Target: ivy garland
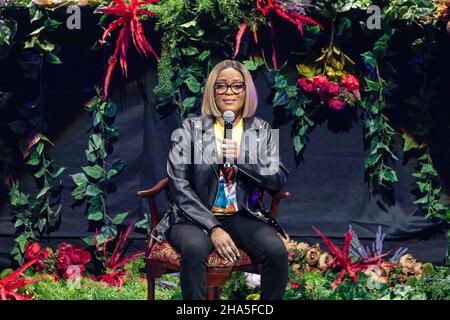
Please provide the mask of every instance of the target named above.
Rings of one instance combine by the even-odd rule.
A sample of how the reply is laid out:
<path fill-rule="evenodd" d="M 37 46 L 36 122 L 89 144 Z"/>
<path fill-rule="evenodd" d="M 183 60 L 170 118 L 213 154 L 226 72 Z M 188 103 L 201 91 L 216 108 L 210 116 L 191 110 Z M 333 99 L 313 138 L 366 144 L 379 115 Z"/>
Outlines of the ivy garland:
<path fill-rule="evenodd" d="M 367 96 L 362 99 L 361 106 L 364 110 L 364 120 L 365 138 L 367 142 L 369 155 L 365 162 L 365 166 L 366 174 L 371 192 L 380 193 L 391 190 L 392 184 L 398 180 L 395 170 L 392 167 L 392 163 L 398 159 L 393 150 L 392 146 L 394 136 L 398 134 L 390 125 L 382 111 L 387 107 L 386 97 L 394 87 L 394 83 L 381 78 L 379 63 L 385 56 L 388 48 L 389 35 L 385 34 L 376 42 L 372 51 L 365 52 L 362 57 L 370 74 L 365 79 Z"/>
<path fill-rule="evenodd" d="M 125 168 L 125 163 L 121 160 L 116 160 L 110 163 L 108 159 L 112 152 L 112 145 L 117 139 L 119 135 L 119 131 L 113 123 L 117 112 L 117 107 L 110 99 L 104 100 L 99 90 L 96 95 L 86 106 L 86 110 L 92 114 L 93 121 L 86 154 L 88 165 L 83 167 L 81 172 L 71 175 L 72 179 L 76 186 L 71 195 L 77 200 L 87 201 L 87 206 L 88 220 L 101 225 L 98 237 L 99 246 L 108 239 L 117 237 L 117 226 L 123 223 L 130 211 L 118 213 L 113 218 L 108 214 L 107 207 L 108 194 L 113 186 L 113 178 L 119 174 Z M 84 239 L 87 244 L 91 246 L 94 245 L 93 236 Z"/>
<path fill-rule="evenodd" d="M 15 244 L 11 251 L 12 256 L 19 264 L 23 264 L 23 256 L 27 242 L 36 240 L 36 236 L 48 235 L 58 229 L 61 216 L 62 203 L 60 197 L 62 186 L 59 176 L 65 171 L 64 167 L 57 167 L 48 155 L 48 149 L 53 145 L 45 135 L 37 132 L 45 132 L 46 126 L 43 117 L 42 94 L 42 72 L 44 63 L 57 64 L 62 63 L 55 53 L 59 50 L 57 46 L 46 39 L 46 32 L 52 32 L 62 23 L 50 18 L 46 10 L 29 2 L 27 6 L 31 24 L 41 25 L 29 34 L 25 43 L 16 41 L 17 23 L 14 19 L 0 16 L 0 59 L 6 59 L 13 47 L 18 47 L 25 58 L 20 62 L 26 77 L 35 80 L 39 87 L 39 95 L 34 103 L 34 112 L 30 112 L 29 106 L 11 106 L 15 92 L 0 92 L 0 111 L 2 115 L 2 120 L 6 121 L 7 126 L 2 132 L 0 143 L 0 155 L 4 181 L 8 181 L 10 185 L 9 199 L 12 218 L 16 232 Z M 33 176 L 38 189 L 33 199 L 22 192 L 14 171 L 11 167 L 17 164 L 17 158 L 24 159 Z"/>
<path fill-rule="evenodd" d="M 46 153 L 46 149 L 53 144 L 43 135 L 39 134 L 35 138 L 28 157 L 27 165 L 35 168 L 34 177 L 37 185 L 41 187 L 33 200 L 29 200 L 29 196 L 20 191 L 20 186 L 19 182 L 13 182 L 10 194 L 10 199 L 11 213 L 13 217 L 14 226 L 18 235 L 15 240 L 16 245 L 12 249 L 11 254 L 16 261 L 20 264 L 24 263 L 23 256 L 25 249 L 26 242 L 36 241 L 36 233 L 41 237 L 45 234 L 49 234 L 57 229 L 60 224 L 62 203 L 59 196 L 62 188 L 62 182 L 58 178 L 64 172 L 65 167 L 56 168 Z"/>

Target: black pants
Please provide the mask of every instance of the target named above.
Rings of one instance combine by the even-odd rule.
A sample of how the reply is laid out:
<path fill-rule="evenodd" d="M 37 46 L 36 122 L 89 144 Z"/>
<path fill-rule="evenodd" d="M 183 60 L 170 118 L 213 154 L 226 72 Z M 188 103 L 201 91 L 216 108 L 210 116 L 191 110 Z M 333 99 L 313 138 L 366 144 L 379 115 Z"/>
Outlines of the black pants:
<path fill-rule="evenodd" d="M 218 217 L 224 229 L 234 241 L 237 247 L 245 251 L 250 257 L 254 264 L 261 263 L 261 300 L 282 300 L 288 279 L 288 260 L 286 247 L 273 228 L 265 223 L 255 218 L 245 211 L 241 211 L 231 216 Z M 172 225 L 168 233 L 168 239 L 172 245 L 181 254 L 180 280 L 183 300 L 206 300 L 206 283 L 207 259 L 214 247 L 209 236 L 197 226 L 183 223 Z"/>

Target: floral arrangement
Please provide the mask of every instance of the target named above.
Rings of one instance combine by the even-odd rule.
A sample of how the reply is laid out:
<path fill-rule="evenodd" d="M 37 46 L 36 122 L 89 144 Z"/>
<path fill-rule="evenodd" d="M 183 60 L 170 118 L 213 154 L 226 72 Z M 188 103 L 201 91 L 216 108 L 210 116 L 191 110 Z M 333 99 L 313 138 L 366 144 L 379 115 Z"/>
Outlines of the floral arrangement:
<path fill-rule="evenodd" d="M 331 110 L 341 110 L 348 106 L 354 106 L 361 98 L 359 88 L 360 88 L 359 81 L 354 75 L 349 74 L 345 74 L 338 80 L 332 80 L 324 74 L 319 74 L 311 78 L 301 76 L 298 82 L 299 85 L 305 92 L 312 93 L 317 96 L 322 104 L 326 103 Z"/>
<path fill-rule="evenodd" d="M 57 248 L 55 252 L 52 252 L 51 248 L 42 248 L 39 243 L 36 242 L 26 243 L 25 255 L 24 256 L 26 261 L 36 260 L 35 270 L 38 272 L 52 274 L 57 281 L 61 276 L 65 279 L 70 278 L 75 272 L 79 272 L 80 276 L 85 270 L 85 265 L 91 261 L 91 254 L 81 247 L 66 243 L 61 243 Z"/>
<path fill-rule="evenodd" d="M 360 242 L 355 232 L 350 229 L 346 234 L 344 240 L 344 248 L 340 249 L 328 238 L 318 230 L 314 228 L 324 240 L 329 249 L 329 252 L 322 250 L 318 243 L 311 246 L 304 242 L 297 242 L 289 238 L 287 239 L 282 238 L 288 252 L 289 265 L 294 278 L 303 276 L 310 272 L 318 272 L 323 273 L 327 270 L 340 271 L 337 277 L 331 284 L 332 289 L 336 289 L 337 285 L 342 283 L 346 274 L 355 281 L 359 280 L 358 272 L 361 272 L 369 277 L 370 281 L 394 287 L 398 284 L 407 284 L 410 279 L 421 279 L 425 273 L 429 273 L 433 271 L 433 265 L 429 263 L 423 264 L 410 254 L 405 254 L 407 248 L 400 247 L 390 258 L 386 258 L 389 252 L 383 253 L 382 251 L 384 236 L 381 231 L 381 226 L 378 230 L 375 241 L 372 245 L 371 250 L 367 246 L 363 246 Z M 290 285 L 291 289 L 299 288 L 300 282 L 291 280 Z"/>

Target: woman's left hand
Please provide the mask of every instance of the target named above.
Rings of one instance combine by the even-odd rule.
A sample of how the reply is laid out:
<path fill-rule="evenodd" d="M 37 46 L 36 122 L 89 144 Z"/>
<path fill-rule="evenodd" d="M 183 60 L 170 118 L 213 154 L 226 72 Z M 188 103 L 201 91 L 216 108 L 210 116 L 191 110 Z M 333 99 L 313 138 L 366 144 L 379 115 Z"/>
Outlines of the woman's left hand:
<path fill-rule="evenodd" d="M 238 158 L 239 154 L 239 147 L 236 141 L 229 139 L 224 139 L 218 138 L 218 139 L 221 144 L 221 146 L 222 156 L 226 158 L 226 159 L 235 160 Z"/>

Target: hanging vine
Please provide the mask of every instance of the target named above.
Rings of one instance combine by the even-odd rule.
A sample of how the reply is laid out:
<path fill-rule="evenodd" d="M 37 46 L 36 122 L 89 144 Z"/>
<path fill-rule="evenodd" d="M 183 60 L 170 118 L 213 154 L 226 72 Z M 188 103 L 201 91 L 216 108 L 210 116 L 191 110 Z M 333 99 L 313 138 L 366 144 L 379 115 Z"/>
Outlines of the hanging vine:
<path fill-rule="evenodd" d="M 87 166 L 82 167 L 83 172 L 76 173 L 71 176 L 76 186 L 72 193 L 73 197 L 78 200 L 87 202 L 87 216 L 88 220 L 94 223 L 99 227 L 101 226 L 98 237 L 99 244 L 110 238 L 115 238 L 117 235 L 117 226 L 123 223 L 130 211 L 118 213 L 113 217 L 108 211 L 107 203 L 109 191 L 113 185 L 113 178 L 119 174 L 125 168 L 125 164 L 122 160 L 117 160 L 110 162 L 108 158 L 112 152 L 112 144 L 119 138 L 119 131 L 113 123 L 117 112 L 117 107 L 109 98 L 105 101 L 99 90 L 96 95 L 86 106 L 86 110 L 91 113 L 93 121 L 87 149 L 86 150 Z M 94 245 L 93 236 L 84 239 L 90 246 Z"/>

